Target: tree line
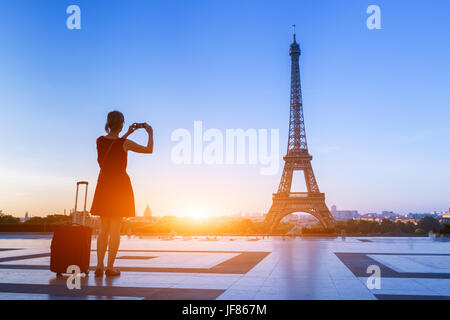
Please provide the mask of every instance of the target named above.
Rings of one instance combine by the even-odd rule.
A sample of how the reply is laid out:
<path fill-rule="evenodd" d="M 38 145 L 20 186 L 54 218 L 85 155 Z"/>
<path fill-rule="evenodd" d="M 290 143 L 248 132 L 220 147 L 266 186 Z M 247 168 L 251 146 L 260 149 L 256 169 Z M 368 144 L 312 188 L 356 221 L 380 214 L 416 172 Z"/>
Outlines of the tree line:
<path fill-rule="evenodd" d="M 264 222 L 247 219 L 236 219 L 232 220 L 216 218 L 212 218 L 199 221 L 188 217 L 166 216 L 149 222 L 125 220 L 122 227 L 122 234 L 164 234 L 168 233 L 200 235 L 219 235 L 223 234 L 244 235 L 266 234 Z M 318 223 L 309 228 L 297 229 L 294 223 L 283 222 L 274 230 L 274 234 L 331 234 L 362 235 L 424 235 L 430 232 L 445 234 L 450 234 L 450 224 L 442 224 L 436 219 L 432 217 L 424 217 L 415 224 L 411 222 L 393 221 L 384 218 L 381 222 L 361 220 L 338 221 L 335 230 L 324 230 Z M 22 223 L 19 218 L 6 214 L 0 209 L 0 231 L 19 232 L 52 232 L 54 227 L 58 225 L 71 224 L 72 216 L 55 214 L 44 217 L 33 217 Z M 88 224 L 95 228 L 96 220 L 87 217 Z"/>
<path fill-rule="evenodd" d="M 334 231 L 340 233 L 344 232 L 344 233 L 349 235 L 354 234 L 360 235 L 364 234 L 377 235 L 407 235 L 411 234 L 422 235 L 427 234 L 430 232 L 445 234 L 450 234 L 450 224 L 442 224 L 436 219 L 430 216 L 428 216 L 421 219 L 417 222 L 417 225 L 409 221 L 408 222 L 398 221 L 395 222 L 388 219 L 384 219 L 380 222 L 363 220 L 354 220 L 338 221 Z M 316 225 L 309 229 L 302 228 L 303 233 L 322 233 L 325 231 L 319 227 L 321 226 Z"/>

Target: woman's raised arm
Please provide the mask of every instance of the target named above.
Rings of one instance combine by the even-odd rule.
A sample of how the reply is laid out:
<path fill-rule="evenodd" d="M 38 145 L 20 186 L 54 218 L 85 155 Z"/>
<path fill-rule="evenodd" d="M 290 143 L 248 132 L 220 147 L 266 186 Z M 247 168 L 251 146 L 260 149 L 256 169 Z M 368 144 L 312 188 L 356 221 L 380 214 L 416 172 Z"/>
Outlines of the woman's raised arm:
<path fill-rule="evenodd" d="M 131 151 L 138 153 L 143 153 L 148 154 L 153 152 L 153 147 L 154 143 L 153 138 L 153 131 L 152 127 L 147 124 L 145 124 L 145 130 L 147 131 L 148 135 L 148 139 L 147 146 L 145 146 L 138 144 L 133 141 L 127 139 L 123 145 L 124 152 Z"/>

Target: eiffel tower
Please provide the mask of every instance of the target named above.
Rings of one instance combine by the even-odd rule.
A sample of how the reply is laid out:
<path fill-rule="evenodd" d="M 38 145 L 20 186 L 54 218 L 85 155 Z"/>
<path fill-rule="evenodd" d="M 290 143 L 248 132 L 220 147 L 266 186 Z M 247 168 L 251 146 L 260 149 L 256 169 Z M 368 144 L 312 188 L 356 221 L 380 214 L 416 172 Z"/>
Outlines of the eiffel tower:
<path fill-rule="evenodd" d="M 268 231 L 272 233 L 283 218 L 288 215 L 295 212 L 303 212 L 308 213 L 316 217 L 324 228 L 331 229 L 335 226 L 335 221 L 325 203 L 325 194 L 320 192 L 311 164 L 312 157 L 309 153 L 307 144 L 304 120 L 299 65 L 300 48 L 296 40 L 294 24 L 294 31 L 293 42 L 290 47 L 291 65 L 290 113 L 289 134 L 287 150 L 287 154 L 283 157 L 285 164 L 277 193 L 273 194 L 273 203 L 266 217 L 265 222 Z M 292 179 L 294 170 L 299 170 L 303 171 L 307 189 L 307 192 L 291 192 Z"/>

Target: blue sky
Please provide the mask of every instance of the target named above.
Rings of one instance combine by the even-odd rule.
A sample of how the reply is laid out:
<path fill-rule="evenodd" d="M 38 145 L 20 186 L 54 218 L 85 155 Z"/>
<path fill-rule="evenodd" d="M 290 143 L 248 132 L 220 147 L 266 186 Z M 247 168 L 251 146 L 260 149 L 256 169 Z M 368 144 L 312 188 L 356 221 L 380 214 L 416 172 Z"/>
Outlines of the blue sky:
<path fill-rule="evenodd" d="M 204 128 L 255 128 L 280 129 L 280 158 L 285 151 L 289 116 L 290 60 L 288 52 L 292 39 L 291 24 L 297 24 L 297 38 L 303 51 L 300 61 L 307 137 L 316 177 L 329 205 L 366 212 L 389 210 L 400 212 L 425 212 L 450 207 L 449 127 L 450 111 L 450 26 L 448 1 L 244 1 L 52 1 L 10 0 L 0 2 L 0 107 L 2 126 L 0 161 L 0 209 L 16 215 L 58 213 L 73 206 L 74 181 L 84 179 L 91 181 L 90 202 L 98 171 L 96 160 L 95 139 L 102 134 L 107 111 L 118 108 L 125 114 L 127 125 L 136 121 L 148 121 L 155 129 L 155 152 L 153 156 L 129 155 L 129 172 L 134 186 L 137 210 L 142 212 L 148 202 L 155 214 L 183 214 L 187 211 L 200 210 L 212 215 L 251 211 L 267 212 L 271 203 L 271 194 L 277 190 L 282 168 L 275 176 L 261 176 L 257 165 L 175 165 L 170 162 L 171 134 L 177 127 L 192 130 L 194 120 L 202 120 Z M 68 30 L 66 8 L 73 3 L 81 7 L 82 30 Z M 382 30 L 368 30 L 366 9 L 372 3 L 381 7 Z M 146 135 L 139 131 L 132 139 L 144 143 Z"/>

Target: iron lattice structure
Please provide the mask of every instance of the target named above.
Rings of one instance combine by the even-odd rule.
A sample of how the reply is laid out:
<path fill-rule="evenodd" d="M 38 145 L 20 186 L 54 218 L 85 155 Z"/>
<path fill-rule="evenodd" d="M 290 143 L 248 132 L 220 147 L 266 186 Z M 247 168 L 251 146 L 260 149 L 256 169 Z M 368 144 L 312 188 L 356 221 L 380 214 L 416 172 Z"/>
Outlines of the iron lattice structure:
<path fill-rule="evenodd" d="M 320 222 L 324 228 L 333 228 L 336 222 L 325 204 L 325 194 L 320 192 L 311 164 L 312 157 L 309 153 L 307 143 L 303 109 L 302 92 L 301 88 L 299 64 L 299 58 L 301 54 L 300 45 L 296 42 L 295 29 L 294 31 L 294 38 L 289 51 L 291 58 L 291 77 L 290 110 L 289 135 L 286 155 L 284 158 L 285 164 L 277 193 L 273 194 L 273 203 L 266 217 L 265 222 L 269 232 L 273 232 L 281 220 L 286 216 L 295 212 L 303 212 L 308 213 L 316 217 Z M 291 192 L 293 171 L 303 170 L 307 192 Z"/>

